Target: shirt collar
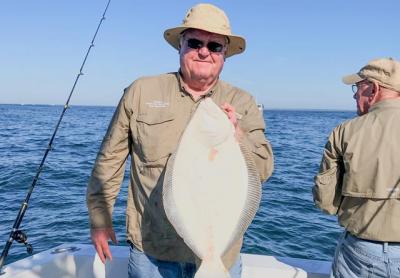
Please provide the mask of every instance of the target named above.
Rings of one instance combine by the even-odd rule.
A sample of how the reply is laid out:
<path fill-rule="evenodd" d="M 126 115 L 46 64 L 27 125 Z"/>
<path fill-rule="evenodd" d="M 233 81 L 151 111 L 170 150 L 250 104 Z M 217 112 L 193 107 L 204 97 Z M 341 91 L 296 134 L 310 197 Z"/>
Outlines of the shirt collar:
<path fill-rule="evenodd" d="M 396 108 L 400 109 L 400 99 L 388 99 L 386 100 L 382 100 L 378 102 L 371 106 L 369 112 L 376 110 L 384 109 L 389 108 Z"/>
<path fill-rule="evenodd" d="M 180 69 L 176 74 L 178 83 L 179 89 L 180 92 L 182 97 L 187 96 L 191 96 L 186 90 L 183 84 L 184 84 L 181 73 Z M 211 97 L 215 92 L 219 90 L 220 86 L 220 80 L 218 80 L 210 90 L 206 94 L 202 96 L 202 98 L 207 97 Z"/>

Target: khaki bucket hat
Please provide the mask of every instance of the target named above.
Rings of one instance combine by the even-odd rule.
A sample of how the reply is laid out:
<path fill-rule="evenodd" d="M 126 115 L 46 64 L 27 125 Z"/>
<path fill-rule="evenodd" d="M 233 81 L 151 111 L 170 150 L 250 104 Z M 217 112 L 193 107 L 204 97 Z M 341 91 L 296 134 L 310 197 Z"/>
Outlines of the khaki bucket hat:
<path fill-rule="evenodd" d="M 213 5 L 209 4 L 198 4 L 188 10 L 188 11 L 181 25 L 177 27 L 168 29 L 164 33 L 164 37 L 166 41 L 176 49 L 179 50 L 179 46 L 180 36 L 183 31 L 190 28 L 197 29 L 226 36 L 229 38 L 229 42 L 226 54 L 226 57 L 241 53 L 245 50 L 245 40 L 243 37 L 232 34 L 229 20 L 224 11 Z"/>
<path fill-rule="evenodd" d="M 381 58 L 372 60 L 357 73 L 343 77 L 343 83 L 348 85 L 355 84 L 365 79 L 370 81 L 374 81 L 389 89 L 400 92 L 400 62 L 395 60 L 392 58 Z"/>

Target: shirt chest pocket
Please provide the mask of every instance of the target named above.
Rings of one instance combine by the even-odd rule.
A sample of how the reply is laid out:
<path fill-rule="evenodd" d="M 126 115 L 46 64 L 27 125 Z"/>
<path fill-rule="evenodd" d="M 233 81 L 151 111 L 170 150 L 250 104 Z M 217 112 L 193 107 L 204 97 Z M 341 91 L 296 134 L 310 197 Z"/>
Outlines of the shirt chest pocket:
<path fill-rule="evenodd" d="M 160 111 L 151 113 L 141 114 L 137 116 L 137 138 L 140 152 L 144 161 L 149 162 L 157 161 L 157 160 L 170 154 L 175 150 L 177 143 L 177 132 L 173 113 Z"/>

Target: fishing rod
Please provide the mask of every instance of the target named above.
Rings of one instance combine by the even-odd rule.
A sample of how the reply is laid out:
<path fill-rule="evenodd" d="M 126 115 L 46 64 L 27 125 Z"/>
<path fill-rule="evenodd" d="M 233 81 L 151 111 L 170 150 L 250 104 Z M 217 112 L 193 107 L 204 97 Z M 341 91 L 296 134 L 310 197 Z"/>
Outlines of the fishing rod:
<path fill-rule="evenodd" d="M 40 164 L 38 168 L 35 176 L 29 189 L 25 199 L 21 206 L 18 214 L 16 218 L 8 240 L 2 252 L 0 259 L 0 275 L 4 273 L 2 270 L 7 256 L 10 248 L 14 240 L 25 245 L 27 249 L 27 253 L 31 255 L 33 253 L 33 249 L 32 245 L 28 243 L 27 236 L 25 232 L 19 229 L 21 223 L 28 206 L 29 201 L 34 188 L 38 180 L 44 164 L 48 154 L 51 151 L 53 142 L 63 117 L 66 111 L 69 107 L 69 103 L 71 98 L 79 79 L 83 74 L 83 69 L 89 54 L 91 50 L 94 46 L 94 42 L 102 23 L 106 19 L 105 16 L 107 11 L 111 0 L 108 1 L 96 30 L 93 36 L 92 40 L 81 65 L 79 72 L 76 77 L 75 81 L 70 92 L 54 131 L 50 139 L 46 150 Z"/>

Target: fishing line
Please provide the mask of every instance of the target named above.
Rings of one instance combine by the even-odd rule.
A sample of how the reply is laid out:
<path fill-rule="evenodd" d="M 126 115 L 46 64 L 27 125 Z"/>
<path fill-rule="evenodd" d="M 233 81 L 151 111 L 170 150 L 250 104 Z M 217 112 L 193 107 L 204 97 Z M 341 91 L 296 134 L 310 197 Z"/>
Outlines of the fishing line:
<path fill-rule="evenodd" d="M 106 19 L 105 16 L 107 11 L 111 0 L 108 1 L 96 30 L 93 36 L 92 40 L 81 65 L 79 72 L 76 77 L 75 81 L 70 92 L 54 131 L 51 137 L 46 150 L 37 171 L 35 176 L 29 189 L 25 199 L 21 206 L 18 214 L 16 218 L 8 240 L 2 252 L 0 259 L 0 275 L 5 274 L 2 270 L 7 256 L 10 248 L 14 240 L 25 245 L 27 249 L 28 254 L 32 254 L 33 250 L 32 245 L 28 243 L 26 233 L 19 229 L 21 223 L 24 215 L 28 206 L 29 201 L 34 188 L 38 180 L 44 164 L 48 154 L 51 151 L 53 142 L 63 117 L 66 111 L 69 107 L 69 102 L 71 98 L 79 79 L 83 75 L 82 71 L 85 65 L 87 59 L 91 50 L 94 46 L 94 43 L 102 23 Z"/>

